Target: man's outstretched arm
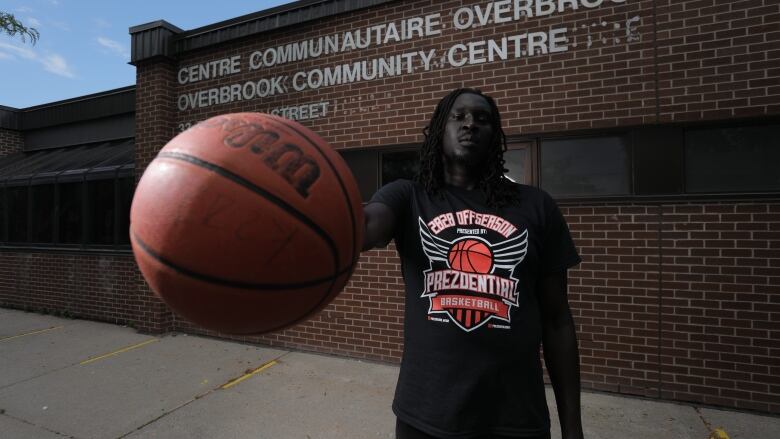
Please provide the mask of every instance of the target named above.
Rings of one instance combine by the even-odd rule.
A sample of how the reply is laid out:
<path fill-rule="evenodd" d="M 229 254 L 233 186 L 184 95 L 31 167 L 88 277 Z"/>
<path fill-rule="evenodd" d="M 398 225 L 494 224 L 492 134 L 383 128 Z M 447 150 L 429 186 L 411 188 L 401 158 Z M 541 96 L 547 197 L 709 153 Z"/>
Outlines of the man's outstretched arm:
<path fill-rule="evenodd" d="M 395 216 L 391 209 L 387 205 L 380 203 L 371 203 L 364 206 L 365 226 L 364 240 L 362 250 L 365 251 L 378 247 L 386 246 L 392 239 L 396 221 Z"/>
<path fill-rule="evenodd" d="M 560 421 L 563 439 L 583 439 L 581 417 L 579 355 L 574 323 L 567 299 L 567 274 L 564 270 L 560 272 L 548 275 L 541 280 L 539 299 L 542 313 L 543 347 L 545 362 L 553 387 Z"/>

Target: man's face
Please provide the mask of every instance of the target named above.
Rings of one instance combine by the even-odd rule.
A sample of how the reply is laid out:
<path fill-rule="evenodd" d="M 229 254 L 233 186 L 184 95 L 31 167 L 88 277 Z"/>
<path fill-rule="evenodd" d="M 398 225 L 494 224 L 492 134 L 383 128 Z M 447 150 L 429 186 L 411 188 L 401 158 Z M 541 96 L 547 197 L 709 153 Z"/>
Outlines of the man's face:
<path fill-rule="evenodd" d="M 482 96 L 471 93 L 464 93 L 457 98 L 450 111 L 443 136 L 443 154 L 446 163 L 456 163 L 463 164 L 469 167 L 480 166 L 491 151 L 494 132 L 492 124 L 492 110 L 489 104 Z"/>

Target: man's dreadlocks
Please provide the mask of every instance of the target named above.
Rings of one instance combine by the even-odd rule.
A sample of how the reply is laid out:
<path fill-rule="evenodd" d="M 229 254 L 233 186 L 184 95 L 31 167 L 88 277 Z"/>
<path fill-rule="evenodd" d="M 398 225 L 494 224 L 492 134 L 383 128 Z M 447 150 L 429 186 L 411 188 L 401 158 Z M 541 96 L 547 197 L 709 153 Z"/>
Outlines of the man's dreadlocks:
<path fill-rule="evenodd" d="M 444 167 L 442 142 L 445 129 L 452 106 L 459 96 L 466 93 L 476 94 L 484 98 L 491 107 L 493 131 L 493 153 L 488 156 L 484 164 L 484 172 L 475 186 L 487 195 L 487 204 L 493 208 L 500 208 L 505 206 L 515 199 L 516 194 L 504 178 L 505 171 L 503 154 L 507 149 L 505 135 L 501 127 L 500 115 L 496 104 L 493 98 L 483 94 L 480 90 L 468 88 L 460 88 L 451 92 L 439 101 L 429 124 L 423 131 L 425 137 L 420 152 L 420 168 L 415 180 L 422 185 L 428 193 L 438 195 L 444 185 Z"/>

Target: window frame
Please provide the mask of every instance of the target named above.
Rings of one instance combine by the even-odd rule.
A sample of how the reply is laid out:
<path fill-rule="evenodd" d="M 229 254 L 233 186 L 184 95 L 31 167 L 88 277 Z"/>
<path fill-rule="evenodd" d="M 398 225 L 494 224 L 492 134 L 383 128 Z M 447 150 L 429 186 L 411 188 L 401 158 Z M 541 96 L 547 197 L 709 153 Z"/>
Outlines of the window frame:
<path fill-rule="evenodd" d="M 377 175 L 378 188 L 380 188 L 389 182 L 384 181 L 383 169 L 384 167 L 384 158 L 386 154 L 410 152 L 419 152 L 420 148 L 420 145 L 403 144 L 405 145 L 396 145 L 382 148 L 381 150 L 377 150 L 378 164 L 378 177 Z"/>
<path fill-rule="evenodd" d="M 626 130 L 621 131 L 603 132 L 597 132 L 591 131 L 587 134 L 581 135 L 569 135 L 569 134 L 558 136 L 540 136 L 538 141 L 539 147 L 538 165 L 539 167 L 539 178 L 537 187 L 543 189 L 542 184 L 543 182 L 541 161 L 543 153 L 543 143 L 546 141 L 556 141 L 574 139 L 589 139 L 609 137 L 623 137 L 627 144 L 626 151 L 628 162 L 628 193 L 624 194 L 618 194 L 596 195 L 592 194 L 580 195 L 568 195 L 555 196 L 556 199 L 578 200 L 597 199 L 609 199 L 634 196 L 635 190 L 634 142 L 630 131 Z"/>
<path fill-rule="evenodd" d="M 132 180 L 131 200 L 137 185 L 137 179 L 133 169 L 121 171 L 117 169 L 109 175 L 104 175 L 100 177 L 83 175 L 77 179 L 62 181 L 56 179 L 45 184 L 54 184 L 54 198 L 51 213 L 53 219 L 52 242 L 33 242 L 32 194 L 32 188 L 40 183 L 33 184 L 29 181 L 23 185 L 15 184 L 8 185 L 7 181 L 0 183 L 0 201 L 3 205 L 2 214 L 2 228 L 0 232 L 0 250 L 42 250 L 49 251 L 117 253 L 124 254 L 131 253 L 132 249 L 129 243 L 119 244 L 119 236 L 123 232 L 119 230 L 121 221 L 120 182 L 124 177 Z M 90 228 L 88 216 L 93 202 L 88 195 L 87 182 L 92 181 L 109 181 L 113 182 L 113 198 L 114 220 L 112 233 L 113 237 L 113 244 L 88 244 Z M 80 243 L 60 243 L 60 227 L 59 214 L 61 210 L 61 195 L 60 184 L 80 183 L 79 189 L 81 194 L 80 218 L 81 234 Z M 8 207 L 7 187 L 26 187 L 27 197 L 26 242 L 9 242 L 10 226 L 9 222 L 11 216 Z"/>
<path fill-rule="evenodd" d="M 693 123 L 682 125 L 681 134 L 681 148 L 680 152 L 682 163 L 682 191 L 684 195 L 691 197 L 745 196 L 757 197 L 762 196 L 771 196 L 780 194 L 780 188 L 761 190 L 761 189 L 742 191 L 707 191 L 695 192 L 689 191 L 688 178 L 688 135 L 689 131 L 713 129 L 720 129 L 724 130 L 766 126 L 771 125 L 776 125 L 780 126 L 780 118 L 775 119 L 759 120 L 729 121 L 733 123 Z"/>
<path fill-rule="evenodd" d="M 522 184 L 535 187 L 539 187 L 539 175 L 538 146 L 538 139 L 512 140 L 507 139 L 507 152 L 514 150 L 527 149 L 527 154 L 525 168 L 528 178 Z"/>
<path fill-rule="evenodd" d="M 520 134 L 507 135 L 507 150 L 515 149 L 519 143 L 530 151 L 531 186 L 541 188 L 541 141 L 573 138 L 623 136 L 628 143 L 630 193 L 626 195 L 603 195 L 559 196 L 555 198 L 559 203 L 572 204 L 587 202 L 643 202 L 729 200 L 780 198 L 780 191 L 740 192 L 687 193 L 685 187 L 685 151 L 684 143 L 685 131 L 689 129 L 713 127 L 724 128 L 780 124 L 780 117 L 764 117 L 760 118 L 740 119 L 725 121 L 702 121 L 639 125 L 620 127 L 609 127 L 594 129 L 582 129 L 563 132 Z M 667 132 L 673 134 L 672 145 L 663 149 L 675 166 L 667 176 L 673 180 L 672 189 L 666 184 L 662 191 L 646 173 L 653 173 L 660 166 L 668 166 L 667 161 L 661 160 L 661 164 L 638 163 L 641 158 L 639 147 L 644 148 L 642 154 L 652 151 L 653 145 L 670 142 Z M 375 172 L 377 189 L 381 187 L 382 153 L 397 152 L 419 149 L 420 144 L 399 144 L 347 150 L 358 152 L 364 151 L 376 154 Z M 640 145 L 647 133 L 655 134 L 652 139 Z M 639 194 L 640 188 L 648 187 L 643 194 Z"/>

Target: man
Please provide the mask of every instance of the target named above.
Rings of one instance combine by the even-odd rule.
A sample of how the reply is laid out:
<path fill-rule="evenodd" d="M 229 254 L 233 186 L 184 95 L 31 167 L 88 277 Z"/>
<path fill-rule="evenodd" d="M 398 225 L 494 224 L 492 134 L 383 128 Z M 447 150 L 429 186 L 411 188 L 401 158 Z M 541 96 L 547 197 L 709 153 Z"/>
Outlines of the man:
<path fill-rule="evenodd" d="M 384 245 L 394 238 L 401 260 L 406 289 L 404 353 L 393 408 L 397 417 L 396 438 L 549 438 L 549 416 L 546 405 L 539 347 L 542 341 L 546 363 L 554 389 L 564 439 L 583 438 L 580 416 L 579 361 L 574 325 L 567 299 L 566 270 L 580 261 L 562 215 L 550 197 L 537 188 L 515 184 L 504 177 L 505 138 L 495 100 L 474 89 L 457 89 L 443 98 L 435 108 L 421 151 L 421 169 L 415 181 L 399 180 L 380 189 L 365 207 L 366 225 L 365 250 Z"/>

